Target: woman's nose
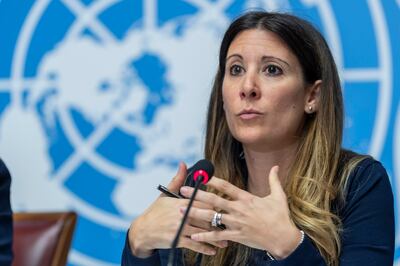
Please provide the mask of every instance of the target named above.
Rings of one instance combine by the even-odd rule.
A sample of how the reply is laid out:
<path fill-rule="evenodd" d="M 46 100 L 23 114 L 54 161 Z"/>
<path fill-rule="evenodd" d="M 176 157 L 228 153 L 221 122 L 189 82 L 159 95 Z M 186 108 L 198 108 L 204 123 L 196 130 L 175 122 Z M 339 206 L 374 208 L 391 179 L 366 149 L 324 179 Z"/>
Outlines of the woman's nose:
<path fill-rule="evenodd" d="M 243 85 L 240 92 L 240 98 L 243 99 L 256 99 L 260 98 L 261 94 L 261 93 L 257 84 L 256 77 L 253 75 L 247 75 L 245 78 Z"/>

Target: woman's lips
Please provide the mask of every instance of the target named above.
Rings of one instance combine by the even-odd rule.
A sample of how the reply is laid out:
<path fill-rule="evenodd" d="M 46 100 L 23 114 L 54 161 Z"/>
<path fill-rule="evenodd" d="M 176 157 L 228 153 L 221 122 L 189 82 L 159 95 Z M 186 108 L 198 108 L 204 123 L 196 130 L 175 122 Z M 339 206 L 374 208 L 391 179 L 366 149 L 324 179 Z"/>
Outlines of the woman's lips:
<path fill-rule="evenodd" d="M 262 114 L 261 112 L 254 110 L 245 110 L 241 112 L 240 112 L 238 116 L 242 119 L 245 120 L 249 120 L 257 118 L 261 116 Z"/>

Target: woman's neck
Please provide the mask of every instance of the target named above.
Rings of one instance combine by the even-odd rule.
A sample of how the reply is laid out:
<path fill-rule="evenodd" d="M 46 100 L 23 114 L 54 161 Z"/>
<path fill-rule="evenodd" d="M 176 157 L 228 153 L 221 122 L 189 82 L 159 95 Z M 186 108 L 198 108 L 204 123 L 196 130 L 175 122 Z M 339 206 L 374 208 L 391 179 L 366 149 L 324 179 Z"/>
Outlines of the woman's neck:
<path fill-rule="evenodd" d="M 263 197 L 270 193 L 269 182 L 269 172 L 273 166 L 278 165 L 279 167 L 279 176 L 283 187 L 285 183 L 288 172 L 291 165 L 294 159 L 297 149 L 297 143 L 287 146 L 281 149 L 270 151 L 257 151 L 243 145 L 244 154 L 248 171 L 248 185 L 247 183 L 248 191 L 251 193 L 258 196 Z"/>

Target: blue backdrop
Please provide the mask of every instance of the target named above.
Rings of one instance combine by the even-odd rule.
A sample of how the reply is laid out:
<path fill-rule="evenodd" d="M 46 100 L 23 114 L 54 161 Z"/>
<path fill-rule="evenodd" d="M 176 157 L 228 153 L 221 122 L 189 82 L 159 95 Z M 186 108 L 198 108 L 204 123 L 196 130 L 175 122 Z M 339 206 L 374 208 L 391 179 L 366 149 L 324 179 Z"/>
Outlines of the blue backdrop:
<path fill-rule="evenodd" d="M 218 47 L 223 33 L 230 21 L 244 11 L 255 8 L 292 12 L 313 22 L 324 34 L 334 54 L 342 79 L 346 110 L 344 146 L 362 153 L 368 153 L 382 161 L 390 176 L 395 197 L 398 214 L 400 183 L 400 0 L 343 1 L 311 0 L 149 0 L 145 1 L 133 0 L 36 0 L 0 0 L 0 155 L 10 168 L 13 177 L 12 204 L 15 211 L 75 209 L 80 215 L 69 261 L 71 265 L 118 265 L 126 231 L 131 221 L 149 205 L 159 193 L 155 188 L 158 183 L 166 184 L 175 173 L 179 160 L 191 164 L 201 156 L 206 105 L 217 63 Z M 400 265 L 400 238 L 398 234 L 396 245 L 396 264 Z"/>

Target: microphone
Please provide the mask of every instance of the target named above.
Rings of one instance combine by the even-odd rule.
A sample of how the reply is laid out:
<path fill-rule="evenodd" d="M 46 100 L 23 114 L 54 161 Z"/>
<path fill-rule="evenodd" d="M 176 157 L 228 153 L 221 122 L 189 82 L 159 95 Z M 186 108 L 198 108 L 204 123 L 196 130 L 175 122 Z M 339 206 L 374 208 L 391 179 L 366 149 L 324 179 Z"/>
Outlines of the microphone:
<path fill-rule="evenodd" d="M 186 177 L 184 182 L 184 186 L 195 187 L 196 185 L 197 176 L 204 171 L 208 176 L 207 175 L 207 180 L 205 180 L 200 184 L 199 189 L 204 190 L 206 189 L 205 185 L 212 176 L 214 172 L 214 168 L 211 162 L 207 160 L 203 159 L 196 162 L 192 167 L 188 168 L 189 172 Z M 185 197 L 179 192 L 179 195 L 183 198 Z"/>
<path fill-rule="evenodd" d="M 205 159 L 202 159 L 195 164 L 192 168 L 190 172 L 185 181 L 185 186 L 191 186 L 195 188 L 192 195 L 190 198 L 188 206 L 185 212 L 183 217 L 179 228 L 172 243 L 168 261 L 168 266 L 173 266 L 174 257 L 176 248 L 178 244 L 179 240 L 181 234 L 194 200 L 198 190 L 201 184 L 205 185 L 211 178 L 214 173 L 214 167 L 211 162 Z"/>

